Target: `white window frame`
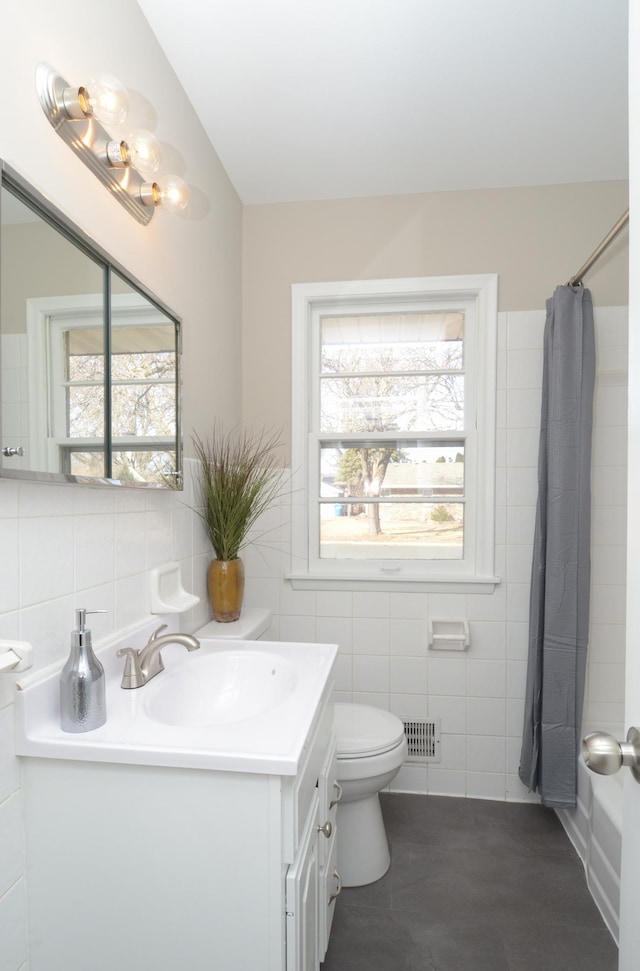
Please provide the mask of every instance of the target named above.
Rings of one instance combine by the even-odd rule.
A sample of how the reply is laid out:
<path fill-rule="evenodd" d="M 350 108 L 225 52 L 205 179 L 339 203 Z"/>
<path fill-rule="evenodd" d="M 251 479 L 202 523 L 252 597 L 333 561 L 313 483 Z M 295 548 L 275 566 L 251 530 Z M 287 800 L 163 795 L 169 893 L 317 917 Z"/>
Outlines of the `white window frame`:
<path fill-rule="evenodd" d="M 29 437 L 34 468 L 54 472 L 61 471 L 60 451 L 72 447 L 99 448 L 104 446 L 105 438 L 69 438 L 66 434 L 66 402 L 64 392 L 66 364 L 63 338 L 65 330 L 77 328 L 104 326 L 104 300 L 101 293 L 28 298 L 26 318 L 27 327 L 29 410 Z M 111 328 L 130 326 L 149 325 L 166 322 L 168 318 L 140 294 L 132 292 L 111 295 Z M 123 450 L 128 448 L 175 449 L 175 436 L 159 436 L 112 437 L 113 450 Z"/>
<path fill-rule="evenodd" d="M 292 568 L 287 577 L 295 589 L 407 590 L 423 589 L 435 592 L 492 592 L 500 579 L 494 575 L 496 432 L 497 274 L 472 275 L 293 284 L 292 289 Z M 460 437 L 465 439 L 465 540 L 463 559 L 349 560 L 320 559 L 319 552 L 319 504 L 315 501 L 319 480 L 319 441 L 326 439 L 319 429 L 319 366 L 320 355 L 319 318 L 337 313 L 432 312 L 440 310 L 465 312 L 465 428 Z M 402 433 L 390 433 L 392 438 L 402 438 Z"/>

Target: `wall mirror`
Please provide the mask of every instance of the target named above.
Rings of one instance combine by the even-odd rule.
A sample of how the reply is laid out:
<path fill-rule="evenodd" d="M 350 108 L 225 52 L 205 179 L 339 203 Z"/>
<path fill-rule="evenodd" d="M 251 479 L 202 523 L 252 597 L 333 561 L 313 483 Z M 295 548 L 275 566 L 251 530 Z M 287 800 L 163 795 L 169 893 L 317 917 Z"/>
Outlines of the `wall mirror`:
<path fill-rule="evenodd" d="M 182 458 L 180 424 L 180 320 L 8 166 L 2 162 L 0 196 L 0 414 L 1 418 L 0 475 L 13 478 L 159 488 L 182 488 Z"/>

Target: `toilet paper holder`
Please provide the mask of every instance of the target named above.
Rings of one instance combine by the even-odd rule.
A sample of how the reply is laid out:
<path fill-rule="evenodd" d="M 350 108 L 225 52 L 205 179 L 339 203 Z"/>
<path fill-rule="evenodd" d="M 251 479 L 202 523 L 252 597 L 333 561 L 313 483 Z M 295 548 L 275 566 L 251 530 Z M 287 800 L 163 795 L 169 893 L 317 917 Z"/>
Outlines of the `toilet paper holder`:
<path fill-rule="evenodd" d="M 430 650 L 463 651 L 469 647 L 470 641 L 469 622 L 465 620 L 439 619 L 433 619 L 428 622 L 428 641 Z"/>

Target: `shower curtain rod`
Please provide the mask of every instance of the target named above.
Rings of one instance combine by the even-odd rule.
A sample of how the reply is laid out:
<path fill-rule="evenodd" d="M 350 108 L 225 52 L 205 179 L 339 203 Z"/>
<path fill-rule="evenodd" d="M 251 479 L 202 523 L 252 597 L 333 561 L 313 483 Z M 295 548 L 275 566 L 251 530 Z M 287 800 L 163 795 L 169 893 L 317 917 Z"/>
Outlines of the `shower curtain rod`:
<path fill-rule="evenodd" d="M 576 274 L 568 281 L 568 286 L 575 286 L 582 282 L 583 277 L 587 273 L 609 245 L 627 224 L 629 220 L 629 210 L 627 210 L 620 218 Z"/>

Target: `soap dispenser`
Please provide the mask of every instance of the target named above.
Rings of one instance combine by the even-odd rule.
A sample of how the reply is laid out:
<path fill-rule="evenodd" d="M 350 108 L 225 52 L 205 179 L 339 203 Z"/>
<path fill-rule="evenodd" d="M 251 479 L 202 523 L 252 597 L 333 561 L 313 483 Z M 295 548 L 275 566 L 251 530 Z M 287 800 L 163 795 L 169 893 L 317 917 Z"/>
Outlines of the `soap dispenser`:
<path fill-rule="evenodd" d="M 91 731 L 103 725 L 106 719 L 105 676 L 103 667 L 93 652 L 91 631 L 85 628 L 87 613 L 107 613 L 103 610 L 89 611 L 83 608 L 76 610 L 76 629 L 71 632 L 71 651 L 60 677 L 60 703 L 61 727 L 64 732 L 78 733 Z"/>

